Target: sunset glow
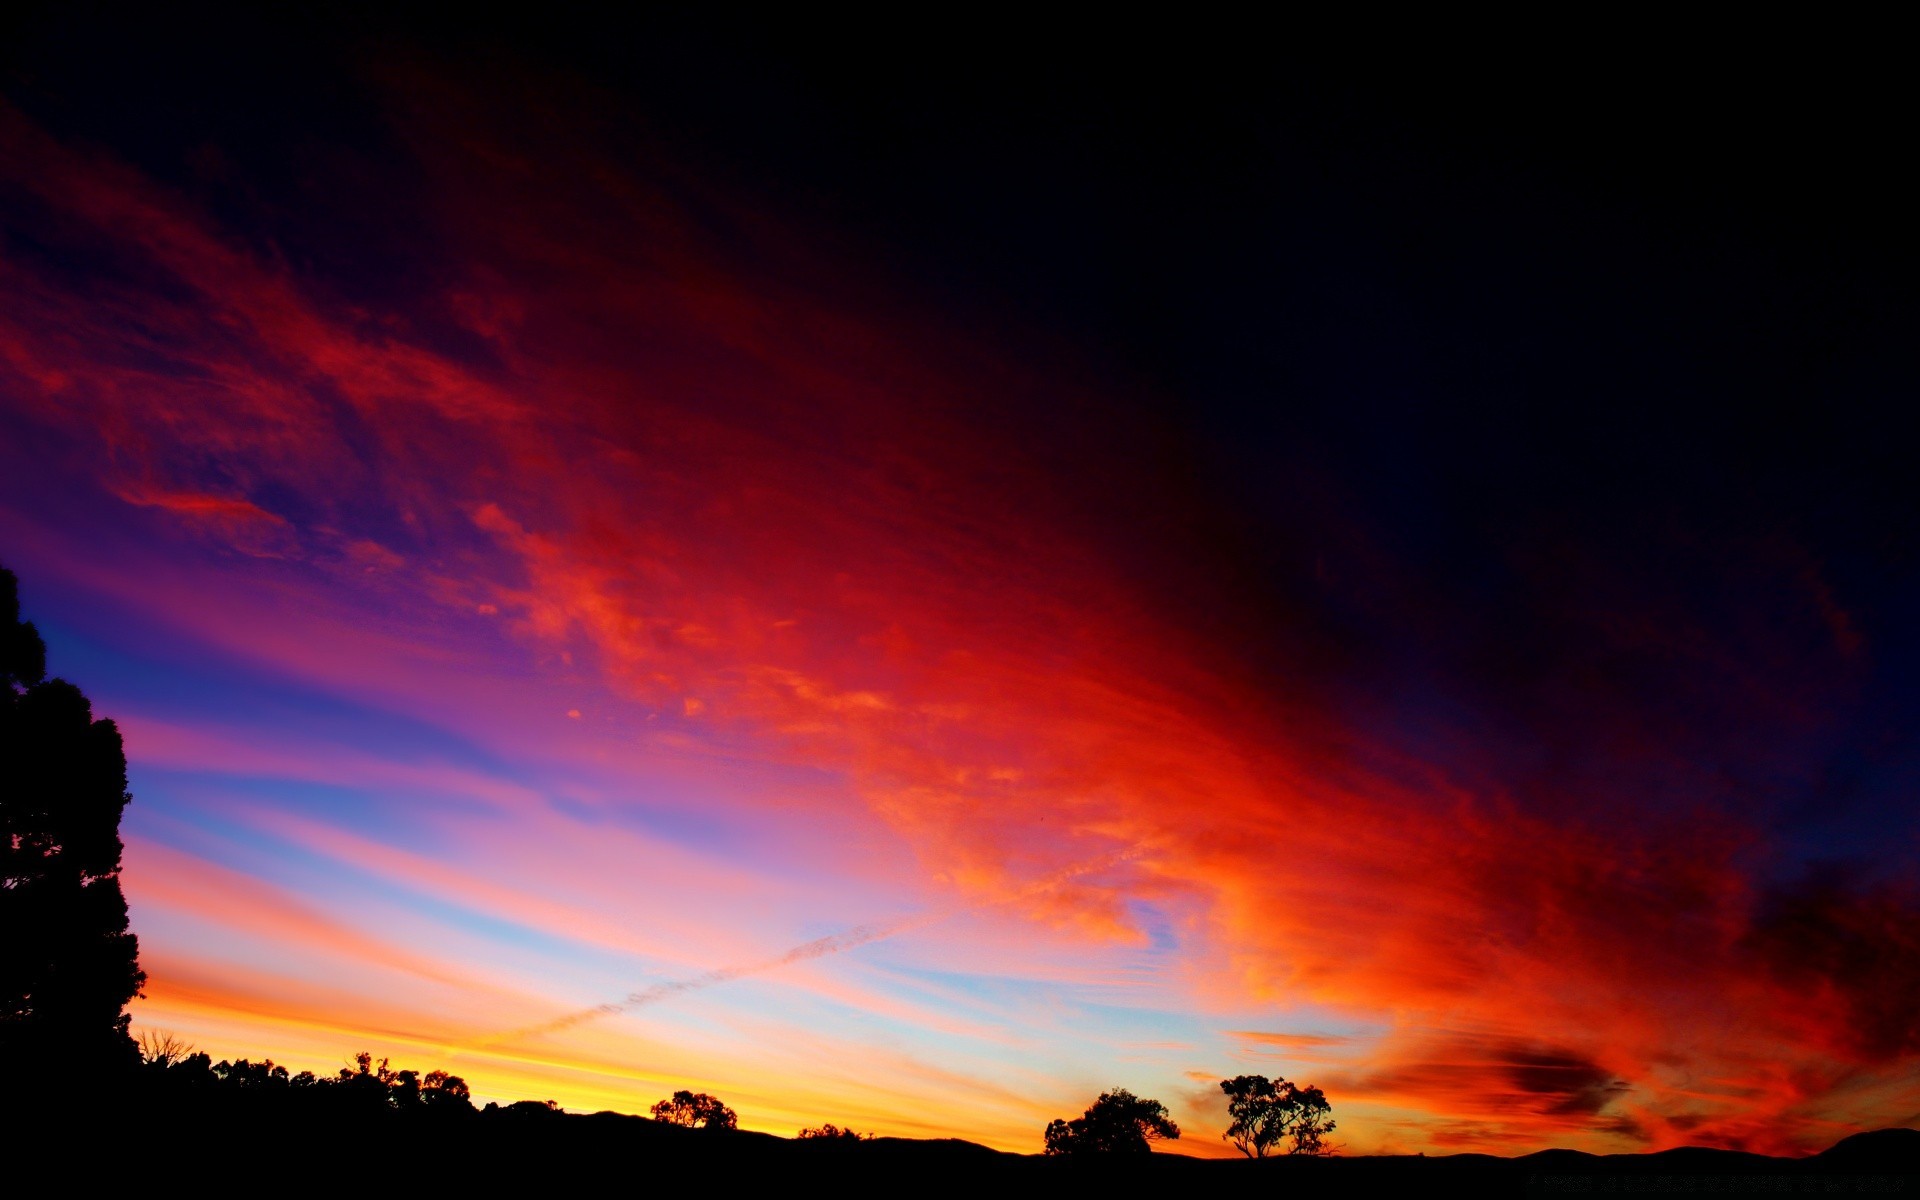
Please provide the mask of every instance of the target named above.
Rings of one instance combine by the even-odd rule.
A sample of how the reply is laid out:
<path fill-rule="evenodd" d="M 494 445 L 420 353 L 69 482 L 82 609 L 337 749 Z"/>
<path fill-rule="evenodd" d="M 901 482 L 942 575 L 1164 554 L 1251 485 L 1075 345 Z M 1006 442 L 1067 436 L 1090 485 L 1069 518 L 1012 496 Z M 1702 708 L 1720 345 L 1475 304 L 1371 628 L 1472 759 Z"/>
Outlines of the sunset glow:
<path fill-rule="evenodd" d="M 1873 691 L 1888 622 L 1856 605 L 1824 544 L 1783 533 L 1703 545 L 1673 525 L 1671 577 L 1627 575 L 1608 542 L 1520 516 L 1496 584 L 1431 587 L 1446 538 L 1389 534 L 1358 481 L 1273 464 L 1287 507 L 1226 516 L 1177 402 L 1106 367 L 1069 333 L 1010 319 L 775 200 L 593 118 L 597 96 L 535 76 L 487 79 L 398 57 L 356 78 L 385 141 L 315 146 L 305 187 L 362 274 L 303 250 L 295 216 L 210 144 L 194 171 L 173 174 L 0 101 L 0 550 L 61 674 L 121 726 L 132 771 L 124 879 L 149 981 L 133 1020 L 208 1049 L 330 1073 L 357 1049 L 464 1074 L 478 1097 L 637 1113 L 678 1087 L 723 1095 L 746 1127 L 784 1134 L 820 1122 L 1037 1152 L 1042 1126 L 1117 1084 L 1168 1103 L 1187 1154 L 1230 1155 L 1220 1078 L 1256 1071 L 1317 1084 L 1334 1101 L 1343 1151 L 1646 1150 L 1693 1143 L 1797 1154 L 1920 1112 L 1920 1035 L 1906 1007 L 1920 981 L 1920 897 L 1896 866 L 1920 850 L 1911 804 L 1864 836 L 1817 825 L 1805 796 Z M 1296 582 L 1267 591 L 1238 549 L 1272 537 L 1303 548 Z M 1551 616 L 1511 629 L 1490 594 L 1508 587 Z"/>

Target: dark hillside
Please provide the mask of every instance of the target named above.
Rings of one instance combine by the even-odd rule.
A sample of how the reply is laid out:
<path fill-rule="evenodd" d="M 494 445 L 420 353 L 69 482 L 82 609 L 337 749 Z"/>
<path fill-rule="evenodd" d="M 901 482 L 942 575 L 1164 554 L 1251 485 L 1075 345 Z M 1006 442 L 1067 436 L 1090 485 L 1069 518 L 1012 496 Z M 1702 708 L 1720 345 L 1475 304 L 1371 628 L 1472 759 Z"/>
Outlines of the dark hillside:
<path fill-rule="evenodd" d="M 562 1194 L 618 1180 L 642 1192 L 664 1187 L 910 1188 L 923 1192 L 982 1191 L 997 1196 L 1081 1194 L 1088 1189 L 1256 1188 L 1296 1195 L 1404 1194 L 1541 1195 L 1600 1191 L 1734 1194 L 1913 1194 L 1920 1191 L 1920 1131 L 1893 1129 L 1849 1137 L 1818 1156 L 1790 1159 L 1694 1147 L 1643 1155 L 1597 1156 L 1555 1149 L 1506 1160 L 1486 1154 L 1211 1160 L 1164 1153 L 1094 1163 L 1005 1153 L 958 1139 L 810 1142 L 745 1131 L 710 1132 L 609 1112 L 574 1116 L 529 1103 L 483 1111 L 351 1112 L 283 1094 L 175 1096 L 151 1108 L 134 1101 L 84 1111 L 16 1113 L 10 1124 L 8 1175 L 20 1186 L 72 1172 L 71 1154 L 83 1147 L 98 1186 L 145 1189 L 157 1157 L 217 1163 L 223 1177 L 299 1192 L 333 1187 L 344 1179 L 414 1181 L 407 1186 Z"/>

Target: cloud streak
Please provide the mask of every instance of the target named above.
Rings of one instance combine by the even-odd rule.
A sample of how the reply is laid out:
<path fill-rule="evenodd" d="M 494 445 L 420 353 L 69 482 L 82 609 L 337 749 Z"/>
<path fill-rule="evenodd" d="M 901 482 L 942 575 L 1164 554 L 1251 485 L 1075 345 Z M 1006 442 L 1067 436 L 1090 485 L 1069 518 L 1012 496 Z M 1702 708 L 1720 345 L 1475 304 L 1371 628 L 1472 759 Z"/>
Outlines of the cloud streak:
<path fill-rule="evenodd" d="M 638 1009 L 686 994 L 850 950 L 951 919 L 978 906 L 950 908 L 921 916 L 859 926 L 804 942 L 780 954 L 761 961 L 715 969 L 688 978 L 659 983 L 629 993 L 620 1002 L 611 1002 L 573 1012 L 546 1022 L 495 1035 L 470 1044 L 468 1048 L 479 1048 L 520 1041 L 570 1029 L 594 1020 Z M 1145 849 L 1136 847 L 1086 863 L 1070 866 L 1022 888 L 1005 902 L 1035 897 L 1053 890 L 1075 877 L 1111 868 L 1140 856 Z"/>

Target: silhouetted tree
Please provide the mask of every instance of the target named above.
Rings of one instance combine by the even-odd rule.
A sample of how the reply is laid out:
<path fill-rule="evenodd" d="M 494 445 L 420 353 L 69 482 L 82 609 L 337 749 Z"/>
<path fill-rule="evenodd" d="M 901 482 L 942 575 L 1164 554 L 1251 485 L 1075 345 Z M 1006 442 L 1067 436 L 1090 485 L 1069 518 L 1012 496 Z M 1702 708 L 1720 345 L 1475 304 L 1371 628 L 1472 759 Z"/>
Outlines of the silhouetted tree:
<path fill-rule="evenodd" d="M 171 1089 L 210 1089 L 218 1085 L 220 1080 L 214 1073 L 212 1060 L 206 1052 L 190 1052 L 178 1059 L 157 1069 L 164 1074 L 164 1081 Z"/>
<path fill-rule="evenodd" d="M 343 1067 L 338 1071 L 334 1084 L 342 1098 L 367 1110 L 385 1109 L 390 1106 L 390 1090 L 397 1080 L 397 1073 L 391 1070 L 388 1058 L 381 1058 L 376 1062 L 370 1052 L 361 1052 L 355 1055 L 350 1066 Z"/>
<path fill-rule="evenodd" d="M 163 1072 L 194 1052 L 194 1048 L 170 1032 L 146 1030 L 140 1034 L 136 1044 L 138 1054 L 143 1065 L 151 1070 Z"/>
<path fill-rule="evenodd" d="M 687 1127 L 714 1130 L 734 1130 L 737 1124 L 736 1113 L 712 1095 L 681 1090 L 652 1106 L 650 1112 L 655 1120 Z"/>
<path fill-rule="evenodd" d="M 402 1110 L 416 1109 L 422 1106 L 422 1097 L 419 1072 L 411 1070 L 402 1070 L 397 1072 L 389 1087 L 389 1103 Z"/>
<path fill-rule="evenodd" d="M 16 1079 L 89 1076 L 130 1071 L 140 1061 L 123 1010 L 144 982 L 119 880 L 122 848 L 117 826 L 128 796 L 122 740 L 112 720 L 94 720 L 87 698 L 68 681 L 45 678 L 45 645 L 34 626 L 20 621 L 16 577 L 0 568 L 0 951 L 0 1058 Z"/>
<path fill-rule="evenodd" d="M 1295 1095 L 1300 1103 L 1300 1113 L 1292 1126 L 1290 1154 L 1318 1155 L 1329 1152 L 1323 1138 L 1337 1127 L 1330 1117 L 1330 1104 L 1320 1089 L 1312 1087 L 1296 1088 Z"/>
<path fill-rule="evenodd" d="M 871 1134 L 861 1134 L 849 1128 L 838 1127 L 830 1123 L 823 1123 L 820 1127 L 806 1128 L 799 1131 L 797 1137 L 802 1140 L 837 1142 L 854 1142 L 871 1139 Z"/>
<path fill-rule="evenodd" d="M 461 1077 L 437 1069 L 422 1075 L 413 1069 L 393 1070 L 387 1058 L 375 1060 L 370 1052 L 361 1052 L 328 1083 L 339 1092 L 342 1098 L 365 1109 L 395 1109 L 403 1112 L 420 1110 L 442 1113 L 474 1111 L 469 1087 Z M 303 1085 L 298 1076 L 287 1081 L 300 1087 L 320 1082 L 307 1073 L 307 1082 Z M 553 1102 L 523 1102 L 540 1103 L 557 1109 Z"/>
<path fill-rule="evenodd" d="M 422 1105 L 429 1111 L 442 1113 L 449 1112 L 473 1112 L 473 1106 L 469 1087 L 464 1079 L 441 1070 L 434 1070 L 422 1079 L 420 1096 Z"/>
<path fill-rule="evenodd" d="M 1169 1118 L 1165 1106 L 1158 1101 L 1136 1097 L 1126 1089 L 1116 1089 L 1099 1096 L 1082 1117 L 1070 1121 L 1057 1119 L 1050 1123 L 1045 1132 L 1045 1154 L 1080 1156 L 1149 1154 L 1151 1140 L 1180 1138 L 1180 1130 Z"/>
<path fill-rule="evenodd" d="M 1272 1149 L 1290 1140 L 1289 1154 L 1324 1154 L 1324 1135 L 1335 1128 L 1335 1122 L 1329 1119 L 1330 1105 L 1319 1088 L 1298 1086 L 1282 1078 L 1276 1081 L 1257 1075 L 1245 1075 L 1221 1081 L 1220 1087 L 1229 1099 L 1229 1112 L 1233 1122 L 1223 1136 L 1250 1157 L 1265 1157 Z"/>

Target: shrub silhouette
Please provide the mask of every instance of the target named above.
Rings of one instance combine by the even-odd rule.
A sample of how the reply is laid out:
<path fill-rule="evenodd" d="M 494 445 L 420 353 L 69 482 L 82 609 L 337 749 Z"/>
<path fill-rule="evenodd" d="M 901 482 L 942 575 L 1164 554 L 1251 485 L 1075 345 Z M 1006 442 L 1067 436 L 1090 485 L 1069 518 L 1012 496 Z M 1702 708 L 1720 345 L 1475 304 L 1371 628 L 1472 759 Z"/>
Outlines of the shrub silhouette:
<path fill-rule="evenodd" d="M 114 722 L 94 718 L 87 697 L 65 680 L 45 678 L 45 646 L 33 624 L 20 622 L 16 576 L 0 568 L 0 788 L 0 1007 L 0 1059 L 22 1085 L 131 1073 L 139 1061 L 124 1008 L 144 984 L 119 878 L 122 850 L 118 827 L 128 796 L 124 750 Z"/>
<path fill-rule="evenodd" d="M 798 1133 L 797 1138 L 803 1140 L 833 1142 L 855 1142 L 871 1139 L 871 1134 L 861 1134 L 849 1128 L 838 1127 L 830 1123 L 824 1123 L 818 1127 L 801 1129 Z"/>
<path fill-rule="evenodd" d="M 1179 1128 L 1168 1117 L 1166 1107 L 1158 1101 L 1136 1097 L 1126 1089 L 1117 1089 L 1100 1095 L 1082 1117 L 1070 1121 L 1057 1119 L 1050 1123 L 1044 1134 L 1046 1154 L 1070 1156 L 1133 1155 L 1150 1153 L 1150 1140 L 1180 1138 Z"/>
<path fill-rule="evenodd" d="M 688 1127 L 718 1131 L 735 1129 L 737 1124 L 736 1113 L 712 1095 L 681 1090 L 653 1105 L 649 1111 L 656 1121 Z"/>
<path fill-rule="evenodd" d="M 1298 1086 L 1282 1078 L 1276 1081 L 1263 1076 L 1247 1075 L 1221 1081 L 1220 1086 L 1229 1098 L 1229 1112 L 1233 1122 L 1223 1136 L 1250 1157 L 1265 1157 L 1271 1150 L 1290 1140 L 1289 1154 L 1325 1154 L 1324 1135 L 1337 1127 L 1329 1116 L 1331 1106 L 1319 1088 Z"/>

